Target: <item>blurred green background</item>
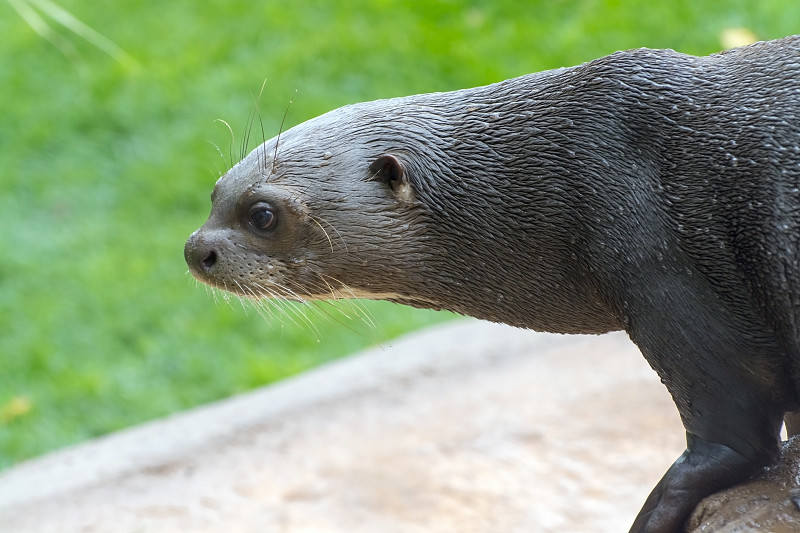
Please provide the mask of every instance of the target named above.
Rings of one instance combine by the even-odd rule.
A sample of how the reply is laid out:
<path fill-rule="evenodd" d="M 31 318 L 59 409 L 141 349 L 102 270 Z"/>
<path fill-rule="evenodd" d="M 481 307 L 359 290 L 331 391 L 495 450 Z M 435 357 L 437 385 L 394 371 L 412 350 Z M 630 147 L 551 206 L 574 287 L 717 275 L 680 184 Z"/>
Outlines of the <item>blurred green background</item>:
<path fill-rule="evenodd" d="M 538 70 L 579 63 L 620 49 L 647 46 L 705 55 L 749 38 L 768 39 L 800 32 L 800 3 L 796 0 L 644 1 L 375 1 L 371 2 L 127 0 L 100 3 L 58 0 L 57 5 L 120 47 L 128 55 L 111 57 L 85 39 L 47 16 L 53 5 L 39 0 L 0 1 L 0 341 L 0 468 L 50 450 L 255 387 L 452 315 L 423 312 L 383 303 L 368 303 L 373 322 L 309 312 L 315 326 L 260 317 L 251 306 L 215 297 L 192 281 L 182 258 L 183 241 L 208 215 L 211 186 L 237 155 L 255 94 L 267 79 L 260 107 L 267 138 L 275 134 L 290 98 L 287 127 L 341 105 L 357 101 L 481 85 Z M 52 33 L 38 34 L 21 15 L 38 12 Z M 217 119 L 229 121 L 237 137 L 232 149 L 229 132 Z"/>

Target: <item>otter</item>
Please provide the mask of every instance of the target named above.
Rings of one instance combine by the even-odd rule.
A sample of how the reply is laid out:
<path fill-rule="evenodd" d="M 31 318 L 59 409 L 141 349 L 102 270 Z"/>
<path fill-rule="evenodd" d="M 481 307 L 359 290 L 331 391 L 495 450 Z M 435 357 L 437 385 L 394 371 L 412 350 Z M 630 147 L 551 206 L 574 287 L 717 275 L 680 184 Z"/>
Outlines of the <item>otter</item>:
<path fill-rule="evenodd" d="M 686 430 L 687 447 L 648 496 L 630 531 L 635 532 L 679 532 L 691 511 L 704 497 L 743 480 L 778 457 L 783 415 L 800 409 L 800 35 L 703 57 L 650 49 L 623 51 L 574 67 L 531 74 L 484 87 L 360 103 L 337 109 L 294 127 L 259 146 L 218 180 L 213 190 L 211 215 L 186 243 L 185 257 L 192 274 L 203 282 L 248 298 L 316 299 L 369 298 L 458 313 L 539 331 L 598 334 L 624 328 L 672 395 Z"/>

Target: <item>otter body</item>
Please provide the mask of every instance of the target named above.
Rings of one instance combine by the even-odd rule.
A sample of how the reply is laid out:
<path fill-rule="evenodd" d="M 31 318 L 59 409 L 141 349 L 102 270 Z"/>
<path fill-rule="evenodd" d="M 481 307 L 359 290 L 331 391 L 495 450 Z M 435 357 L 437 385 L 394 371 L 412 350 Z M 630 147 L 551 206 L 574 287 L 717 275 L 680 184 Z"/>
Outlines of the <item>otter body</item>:
<path fill-rule="evenodd" d="M 678 531 L 701 498 L 742 480 L 777 457 L 783 415 L 800 407 L 800 35 L 700 58 L 665 50 L 632 49 L 574 67 L 524 76 L 485 87 L 363 103 L 338 109 L 292 128 L 256 149 L 217 182 L 210 219 L 187 241 L 185 255 L 191 271 L 199 280 L 250 298 L 274 297 L 298 300 L 352 297 L 384 299 L 419 307 L 442 309 L 531 329 L 564 333 L 597 333 L 625 329 L 670 391 L 687 431 L 687 449 L 652 492 L 630 531 Z"/>

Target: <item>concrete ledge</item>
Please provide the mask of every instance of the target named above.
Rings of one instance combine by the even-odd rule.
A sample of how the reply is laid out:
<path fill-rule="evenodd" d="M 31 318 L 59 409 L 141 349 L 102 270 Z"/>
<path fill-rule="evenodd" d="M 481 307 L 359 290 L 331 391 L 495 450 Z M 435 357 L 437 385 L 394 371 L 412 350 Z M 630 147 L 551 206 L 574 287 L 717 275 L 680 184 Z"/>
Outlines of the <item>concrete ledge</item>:
<path fill-rule="evenodd" d="M 545 335 L 483 322 L 462 321 L 425 331 L 314 370 L 285 382 L 131 429 L 20 465 L 0 475 L 0 532 L 237 532 L 368 532 L 625 531 L 651 488 L 684 447 L 683 433 L 675 408 L 659 381 L 624 334 L 587 337 Z"/>

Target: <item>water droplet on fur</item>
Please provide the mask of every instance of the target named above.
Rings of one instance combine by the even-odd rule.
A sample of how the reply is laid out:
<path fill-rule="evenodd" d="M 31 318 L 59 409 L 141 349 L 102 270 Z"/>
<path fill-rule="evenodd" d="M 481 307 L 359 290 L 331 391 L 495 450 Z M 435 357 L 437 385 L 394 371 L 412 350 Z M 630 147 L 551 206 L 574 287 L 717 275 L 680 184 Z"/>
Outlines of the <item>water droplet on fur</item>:
<path fill-rule="evenodd" d="M 331 158 L 332 157 L 332 153 L 329 151 L 325 151 L 322 158 L 326 160 Z"/>

